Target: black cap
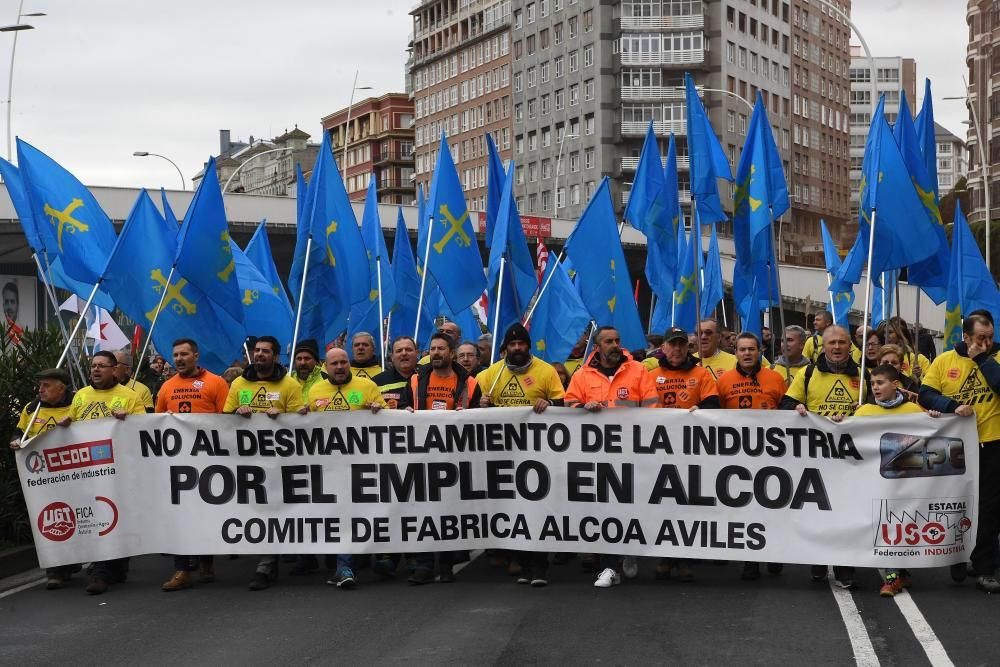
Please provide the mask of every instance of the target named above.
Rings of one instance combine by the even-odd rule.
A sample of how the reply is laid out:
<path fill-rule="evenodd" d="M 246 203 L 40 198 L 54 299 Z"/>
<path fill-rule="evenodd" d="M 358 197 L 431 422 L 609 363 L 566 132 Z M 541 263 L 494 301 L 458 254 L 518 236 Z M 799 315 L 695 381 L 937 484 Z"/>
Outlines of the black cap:
<path fill-rule="evenodd" d="M 664 342 L 669 342 L 673 340 L 682 340 L 686 342 L 688 341 L 688 334 L 684 329 L 677 327 L 672 327 L 665 332 Z"/>
<path fill-rule="evenodd" d="M 507 331 L 502 342 L 501 348 L 504 349 L 513 341 L 521 341 L 531 345 L 531 341 L 529 333 L 525 327 L 519 323 L 514 323 Z"/>
<path fill-rule="evenodd" d="M 293 353 L 293 358 L 298 355 L 299 352 L 305 352 L 313 356 L 317 363 L 320 359 L 319 354 L 318 344 L 315 339 L 306 339 L 298 342 Z"/>
<path fill-rule="evenodd" d="M 69 371 L 59 368 L 52 368 L 39 371 L 36 375 L 36 379 L 40 380 L 47 379 L 52 379 L 57 380 L 68 386 L 71 382 Z"/>

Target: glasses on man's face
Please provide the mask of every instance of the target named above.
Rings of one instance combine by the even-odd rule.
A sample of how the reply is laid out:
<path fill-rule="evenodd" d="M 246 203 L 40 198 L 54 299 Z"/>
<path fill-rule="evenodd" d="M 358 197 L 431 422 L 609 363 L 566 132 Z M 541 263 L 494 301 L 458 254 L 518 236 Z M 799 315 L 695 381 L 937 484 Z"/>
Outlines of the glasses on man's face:
<path fill-rule="evenodd" d="M 93 369 L 100 369 L 100 370 L 113 368 L 114 366 L 115 365 L 107 364 L 92 364 L 91 367 Z"/>

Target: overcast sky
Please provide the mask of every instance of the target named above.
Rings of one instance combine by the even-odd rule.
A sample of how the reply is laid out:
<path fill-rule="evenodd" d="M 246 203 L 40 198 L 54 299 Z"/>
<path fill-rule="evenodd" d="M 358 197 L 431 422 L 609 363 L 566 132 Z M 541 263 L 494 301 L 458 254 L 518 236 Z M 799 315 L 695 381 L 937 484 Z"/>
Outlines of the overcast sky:
<path fill-rule="evenodd" d="M 317 138 L 320 117 L 347 106 L 355 70 L 360 70 L 358 84 L 374 87 L 358 96 L 403 90 L 407 40 L 413 24 L 408 12 L 418 0 L 292 0 L 281 3 L 247 0 L 145 2 L 133 0 L 27 0 L 24 12 L 45 11 L 49 16 L 23 19 L 37 29 L 19 33 L 14 76 L 13 132 L 51 155 L 88 184 L 177 188 L 181 179 L 167 162 L 153 157 L 135 158 L 132 151 L 160 152 L 177 162 L 188 180 L 218 148 L 218 129 L 230 129 L 234 138 L 273 138 L 296 124 Z M 920 83 L 928 75 L 933 82 L 937 121 L 963 137 L 966 112 L 961 102 L 940 102 L 942 96 L 961 94 L 967 34 L 964 3 L 957 0 L 855 0 L 853 17 L 875 54 L 915 57 Z M 18 0 L 0 0 L 0 24 L 10 24 L 16 17 Z M 0 50 L 5 66 L 13 33 L 0 33 Z M 6 137 L 1 139 L 0 150 L 6 152 Z"/>

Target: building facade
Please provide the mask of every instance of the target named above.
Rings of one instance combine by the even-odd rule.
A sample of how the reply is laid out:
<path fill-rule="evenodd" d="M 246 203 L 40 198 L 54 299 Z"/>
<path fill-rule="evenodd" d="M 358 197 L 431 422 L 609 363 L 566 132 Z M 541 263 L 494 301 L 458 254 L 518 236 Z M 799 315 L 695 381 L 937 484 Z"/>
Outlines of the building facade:
<path fill-rule="evenodd" d="M 935 123 L 935 133 L 937 160 L 938 190 L 939 196 L 943 196 L 951 191 L 959 180 L 968 177 L 968 155 L 966 145 L 964 141 L 939 124 Z"/>
<path fill-rule="evenodd" d="M 996 177 L 1000 169 L 1000 143 L 992 138 L 1000 129 L 1000 97 L 994 92 L 996 76 L 1000 76 L 1000 50 L 993 47 L 994 40 L 1000 36 L 1000 6 L 990 0 L 968 0 L 966 18 L 969 30 L 969 39 L 966 58 L 969 102 L 972 107 L 967 142 L 969 160 L 968 169 L 968 184 L 971 200 L 971 210 L 968 214 L 969 223 L 980 222 L 986 219 L 986 199 L 984 192 L 982 159 L 980 153 L 980 129 L 990 143 L 985 144 L 986 174 L 989 182 L 991 215 L 1000 205 L 1000 180 Z"/>
<path fill-rule="evenodd" d="M 407 93 L 388 93 L 381 96 L 367 98 L 323 117 L 320 121 L 324 131 L 329 133 L 334 154 L 342 172 L 348 195 L 352 200 L 363 200 L 372 178 L 376 180 L 379 202 L 393 204 L 411 204 L 415 198 L 414 165 L 414 102 Z"/>
<path fill-rule="evenodd" d="M 294 193 L 295 179 L 295 165 L 299 164 L 304 171 L 311 170 L 319 148 L 318 144 L 309 142 L 310 135 L 297 127 L 270 140 L 255 139 L 251 134 L 248 142 L 232 141 L 230 130 L 220 130 L 220 148 L 216 160 L 216 169 L 221 188 L 225 186 L 225 191 L 272 196 L 289 196 Z M 192 178 L 196 188 L 204 175 L 204 169 Z"/>
<path fill-rule="evenodd" d="M 791 117 L 791 170 L 786 173 L 789 181 L 792 209 L 782 228 L 780 259 L 798 264 L 820 266 L 824 263 L 820 221 L 825 221 L 839 247 L 844 247 L 854 241 L 843 236 L 850 214 L 850 87 L 849 71 L 851 63 L 849 26 L 839 14 L 816 0 L 791 0 L 791 82 L 792 94 Z M 850 15 L 850 2 L 833 1 L 844 14 Z"/>
<path fill-rule="evenodd" d="M 414 27 L 409 70 L 413 93 L 415 125 L 415 182 L 428 191 L 437 160 L 441 137 L 445 136 L 463 186 L 470 210 L 485 210 L 488 160 L 486 133 L 491 134 L 504 162 L 511 158 L 511 0 L 423 0 L 411 13 Z"/>

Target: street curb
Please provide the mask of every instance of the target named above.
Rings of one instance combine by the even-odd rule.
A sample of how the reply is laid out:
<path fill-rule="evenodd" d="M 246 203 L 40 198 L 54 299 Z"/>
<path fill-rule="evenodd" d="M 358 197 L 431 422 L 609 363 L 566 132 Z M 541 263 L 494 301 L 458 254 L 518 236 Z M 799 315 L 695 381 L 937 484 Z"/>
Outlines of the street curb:
<path fill-rule="evenodd" d="M 0 579 L 12 576 L 33 569 L 38 568 L 38 561 L 34 545 L 25 545 L 1 551 L 0 552 Z"/>

